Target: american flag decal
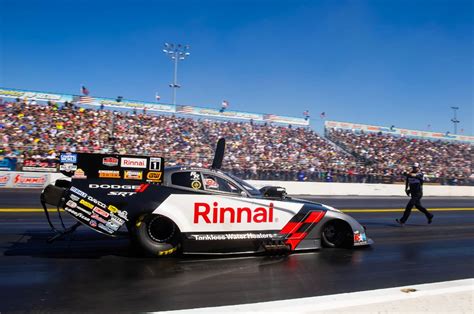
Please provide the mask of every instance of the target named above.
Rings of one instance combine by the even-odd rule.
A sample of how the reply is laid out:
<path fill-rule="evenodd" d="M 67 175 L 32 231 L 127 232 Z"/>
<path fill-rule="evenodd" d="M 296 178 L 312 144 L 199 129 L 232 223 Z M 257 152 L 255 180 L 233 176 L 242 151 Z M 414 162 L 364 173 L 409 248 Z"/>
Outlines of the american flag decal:
<path fill-rule="evenodd" d="M 81 104 L 91 104 L 95 102 L 95 99 L 93 97 L 87 96 L 79 96 L 78 100 L 77 102 Z"/>
<path fill-rule="evenodd" d="M 176 109 L 177 112 L 182 113 L 192 113 L 194 112 L 194 108 L 191 106 L 177 106 Z"/>

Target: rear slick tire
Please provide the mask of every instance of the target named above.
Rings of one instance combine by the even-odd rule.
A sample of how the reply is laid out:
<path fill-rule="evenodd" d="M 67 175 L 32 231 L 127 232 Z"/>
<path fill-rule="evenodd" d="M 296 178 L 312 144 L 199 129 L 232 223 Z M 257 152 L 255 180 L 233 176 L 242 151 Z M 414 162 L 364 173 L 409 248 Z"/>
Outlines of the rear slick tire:
<path fill-rule="evenodd" d="M 177 253 L 180 246 L 181 238 L 181 234 L 177 225 L 167 217 L 159 215 L 150 214 L 139 217 L 135 223 L 134 230 L 135 238 L 141 248 L 148 254 L 154 256 L 163 256 L 175 254 Z"/>

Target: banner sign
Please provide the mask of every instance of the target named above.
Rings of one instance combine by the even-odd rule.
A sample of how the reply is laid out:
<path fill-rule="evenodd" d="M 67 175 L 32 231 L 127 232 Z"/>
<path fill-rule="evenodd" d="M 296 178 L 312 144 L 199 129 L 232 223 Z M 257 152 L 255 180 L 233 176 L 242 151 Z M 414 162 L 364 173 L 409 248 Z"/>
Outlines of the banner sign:
<path fill-rule="evenodd" d="M 0 156 L 0 170 L 8 170 L 12 171 L 16 170 L 16 167 L 17 159 L 13 158 L 6 157 Z"/>
<path fill-rule="evenodd" d="M 310 121 L 308 119 L 270 114 L 264 114 L 226 110 L 221 112 L 219 109 L 207 108 L 185 105 L 177 105 L 138 101 L 128 100 L 124 99 L 119 102 L 112 98 L 95 97 L 87 95 L 60 94 L 12 89 L 4 88 L 0 88 L 0 98 L 11 100 L 15 100 L 18 98 L 29 101 L 33 100 L 46 102 L 50 101 L 62 103 L 66 102 L 72 102 L 77 106 L 89 109 L 95 109 L 102 108 L 112 110 L 122 110 L 129 111 L 133 110 L 142 111 L 145 109 L 147 113 L 155 113 L 159 112 L 185 114 L 199 116 L 215 117 L 225 119 L 253 120 L 259 122 L 267 122 L 305 126 L 309 126 Z"/>
<path fill-rule="evenodd" d="M 0 171 L 0 188 L 42 188 L 46 186 L 49 182 L 49 178 L 50 174 L 43 173 L 19 172 L 4 172 Z"/>
<path fill-rule="evenodd" d="M 398 136 L 410 137 L 435 140 L 450 140 L 474 143 L 474 136 L 435 132 L 413 130 L 397 128 L 393 127 L 394 128 L 387 127 L 370 125 L 351 123 L 332 121 L 325 121 L 325 129 L 334 128 L 339 129 L 343 129 L 355 131 L 360 131 L 377 133 L 380 132 L 386 134 L 392 134 Z"/>
<path fill-rule="evenodd" d="M 53 159 L 36 159 L 30 158 L 24 160 L 22 168 L 23 171 L 44 172 L 56 172 L 58 167 L 58 161 Z"/>
<path fill-rule="evenodd" d="M 17 98 L 28 101 L 34 100 L 39 101 L 46 101 L 61 102 L 72 101 L 73 98 L 72 95 L 60 94 L 43 92 L 29 91 L 12 89 L 8 89 L 0 88 L 0 98 L 13 99 L 17 99 Z"/>

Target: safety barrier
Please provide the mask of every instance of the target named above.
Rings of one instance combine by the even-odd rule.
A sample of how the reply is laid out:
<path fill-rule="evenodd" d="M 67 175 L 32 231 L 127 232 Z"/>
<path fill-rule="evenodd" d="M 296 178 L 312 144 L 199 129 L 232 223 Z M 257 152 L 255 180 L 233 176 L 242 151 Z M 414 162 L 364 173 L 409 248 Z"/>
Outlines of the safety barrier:
<path fill-rule="evenodd" d="M 293 195 L 324 195 L 347 196 L 405 196 L 404 186 L 399 184 L 374 184 L 350 183 L 303 182 L 285 181 L 268 181 L 248 180 L 246 181 L 259 188 L 265 186 L 280 186 L 286 188 L 288 194 Z M 0 171 L 0 188 L 42 188 L 51 183 L 64 176 L 58 173 L 20 172 L 14 171 L 10 172 L 6 171 Z M 424 196 L 453 196 L 457 197 L 468 196 L 474 196 L 474 187 L 470 186 L 453 186 L 431 185 L 424 185 Z"/>
<path fill-rule="evenodd" d="M 353 183 L 334 183 L 312 182 L 277 181 L 264 181 L 248 180 L 249 183 L 259 188 L 267 185 L 280 186 L 285 188 L 290 195 L 324 195 L 347 196 L 405 196 L 405 189 L 404 185 L 398 184 L 375 184 Z M 431 185 L 424 185 L 424 196 L 454 196 L 458 197 L 465 196 L 474 196 L 474 187 L 470 186 L 453 186 Z"/>

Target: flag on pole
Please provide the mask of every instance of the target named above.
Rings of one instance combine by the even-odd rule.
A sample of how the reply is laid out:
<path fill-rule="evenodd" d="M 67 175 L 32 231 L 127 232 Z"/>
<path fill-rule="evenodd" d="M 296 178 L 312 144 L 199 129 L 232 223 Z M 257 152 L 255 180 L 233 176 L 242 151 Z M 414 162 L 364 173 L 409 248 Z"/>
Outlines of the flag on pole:
<path fill-rule="evenodd" d="M 157 93 L 155 93 L 155 97 L 156 101 L 160 101 L 161 98 L 159 94 Z"/>
<path fill-rule="evenodd" d="M 303 113 L 303 115 L 306 121 L 309 119 L 310 115 L 309 114 L 309 110 L 305 110 Z"/>
<path fill-rule="evenodd" d="M 83 85 L 82 84 L 81 91 L 82 94 L 87 96 L 88 94 L 89 96 L 89 90 Z"/>
<path fill-rule="evenodd" d="M 227 100 L 223 100 L 221 104 L 221 108 L 220 111 L 221 113 L 225 111 L 228 107 L 229 106 L 229 102 Z"/>
<path fill-rule="evenodd" d="M 322 119 L 324 119 L 326 116 L 325 112 L 321 112 L 320 117 Z"/>

